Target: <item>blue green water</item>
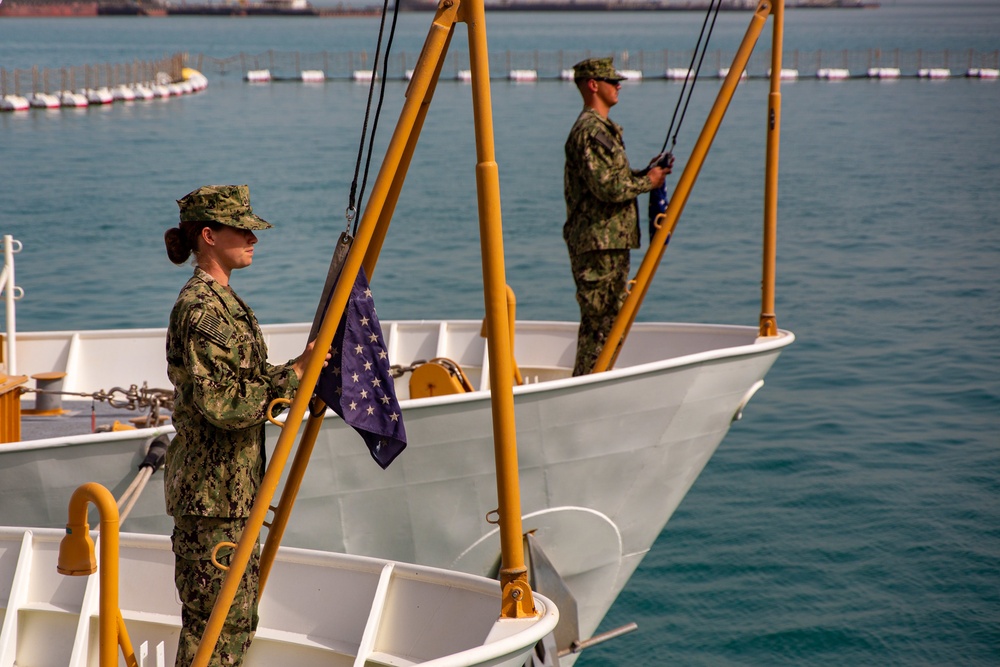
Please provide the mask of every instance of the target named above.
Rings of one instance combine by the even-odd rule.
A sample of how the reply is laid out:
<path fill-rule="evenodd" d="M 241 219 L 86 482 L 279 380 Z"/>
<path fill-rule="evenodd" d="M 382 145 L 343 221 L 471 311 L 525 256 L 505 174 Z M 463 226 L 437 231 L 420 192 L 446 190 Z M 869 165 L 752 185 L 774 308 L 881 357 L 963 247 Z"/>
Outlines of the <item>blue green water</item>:
<path fill-rule="evenodd" d="M 582 667 L 645 665 L 997 665 L 1000 658 L 1000 207 L 1000 83 L 955 77 L 947 81 L 792 81 L 783 87 L 777 322 L 797 335 L 650 552 L 605 621 L 605 629 L 636 620 L 640 630 L 584 653 Z M 255 210 L 276 226 L 262 235 L 253 267 L 234 275 L 234 284 L 265 323 L 310 319 L 348 200 L 367 90 L 353 83 L 248 85 L 231 75 L 212 75 L 205 93 L 153 103 L 0 115 L 0 231 L 25 243 L 17 261 L 20 330 L 161 325 L 188 271 L 166 261 L 161 233 L 176 222 L 176 199 L 205 182 L 250 183 Z M 439 87 L 373 285 L 383 319 L 482 316 L 469 87 L 449 80 Z M 765 82 L 742 83 L 658 274 L 640 319 L 757 323 Z M 554 81 L 525 86 L 495 80 L 492 91 L 508 271 L 522 319 L 576 319 L 577 313 L 561 230 L 562 143 L 580 105 L 573 85 Z M 178 51 L 224 58 L 243 52 L 373 49 L 377 25 L 373 19 L 99 19 L 0 20 L 0 67 L 61 66 L 155 58 Z M 993 3 L 884 5 L 880 10 L 788 12 L 786 49 L 1000 49 L 1000 8 Z M 674 14 L 505 14 L 488 17 L 491 50 L 587 49 L 615 51 L 691 47 L 701 16 Z M 658 151 L 680 87 L 662 80 L 626 86 L 611 116 L 623 125 L 634 163 Z M 682 167 L 718 82 L 704 81 L 675 151 Z M 416 52 L 431 17 L 420 13 L 402 18 L 396 48 Z M 400 106 L 404 83 L 389 82 L 379 145 L 383 147 Z M 720 18 L 719 48 L 732 48 L 749 16 L 731 13 Z"/>

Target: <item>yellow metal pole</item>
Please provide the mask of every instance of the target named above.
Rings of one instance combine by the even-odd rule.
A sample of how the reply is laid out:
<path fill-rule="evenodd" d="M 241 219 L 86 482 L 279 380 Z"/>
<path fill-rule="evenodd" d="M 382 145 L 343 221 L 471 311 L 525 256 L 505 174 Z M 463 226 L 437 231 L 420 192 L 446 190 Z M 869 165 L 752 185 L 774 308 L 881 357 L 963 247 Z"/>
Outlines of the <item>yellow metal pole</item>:
<path fill-rule="evenodd" d="M 484 4 L 483 0 L 471 0 L 464 4 L 461 19 L 467 23 L 469 44 L 477 159 L 476 171 L 486 316 L 489 346 L 490 380 L 502 558 L 500 576 L 502 595 L 501 617 L 522 618 L 536 614 L 524 559 L 513 394 L 513 371 L 508 315 L 498 168 L 495 158 L 489 67 Z"/>
<path fill-rule="evenodd" d="M 311 412 L 297 449 L 278 504 L 275 508 L 274 517 L 268 531 L 267 539 L 262 549 L 258 587 L 258 596 L 262 596 L 268 577 L 286 528 L 316 441 L 325 416 L 326 406 L 317 398 L 318 415 Z"/>
<path fill-rule="evenodd" d="M 423 100 L 432 77 L 427 72 L 415 73 L 410 88 L 411 95 L 405 103 L 368 203 L 364 211 L 358 232 L 333 292 L 312 353 L 276 444 L 243 533 L 232 559 L 191 667 L 206 667 L 211 656 L 239 584 L 252 554 L 295 438 L 301 426 L 329 349 L 372 238 L 376 225 L 407 146 Z M 447 5 L 451 0 L 445 0 L 437 14 L 419 63 L 436 63 L 447 43 L 450 29 L 444 25 L 457 12 L 457 6 Z"/>
<path fill-rule="evenodd" d="M 773 11 L 772 55 L 767 129 L 762 274 L 762 296 L 759 326 L 759 337 L 778 336 L 775 308 L 775 298 L 778 177 L 781 113 L 781 81 L 784 13 L 784 0 L 775 0 Z"/>
<path fill-rule="evenodd" d="M 658 219 L 660 227 L 650 241 L 650 245 L 639 268 L 632 288 L 616 319 L 605 345 L 591 372 L 602 372 L 610 369 L 634 320 L 664 251 L 665 243 L 675 227 L 689 196 L 759 36 L 762 31 L 771 7 L 771 0 L 761 0 L 756 9 L 747 30 L 700 135 L 694 146 L 665 212 Z"/>
<path fill-rule="evenodd" d="M 127 666 L 134 667 L 137 663 L 119 608 L 119 514 L 117 504 L 112 494 L 102 485 L 91 482 L 78 487 L 71 496 L 68 508 L 68 519 L 65 536 L 60 545 L 57 570 L 64 575 L 85 576 L 93 573 L 98 565 L 94 558 L 94 544 L 90 537 L 87 519 L 87 505 L 92 502 L 97 508 L 100 519 L 100 531 L 98 653 L 99 667 L 116 667 L 118 663 L 118 648 L 121 644 Z"/>

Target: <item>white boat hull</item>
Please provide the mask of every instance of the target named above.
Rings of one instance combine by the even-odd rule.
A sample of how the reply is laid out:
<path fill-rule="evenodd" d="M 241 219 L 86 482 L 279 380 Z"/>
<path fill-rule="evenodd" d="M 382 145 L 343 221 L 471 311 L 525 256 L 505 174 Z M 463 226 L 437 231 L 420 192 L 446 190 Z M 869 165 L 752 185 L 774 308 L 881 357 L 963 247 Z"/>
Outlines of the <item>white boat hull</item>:
<path fill-rule="evenodd" d="M 384 560 L 281 547 L 261 600 L 259 626 L 244 663 L 246 667 L 386 665 L 424 665 L 428 667 L 521 666 L 537 642 L 554 629 L 559 611 L 543 596 L 535 595 L 537 619 L 500 619 L 500 588 L 498 582 L 461 573 Z M 0 528 L 0 667 L 24 666 L 97 667 L 98 661 L 99 574 L 75 577 L 57 574 L 58 549 L 65 531 L 54 529 Z M 166 536 L 121 534 L 119 607 L 136 657 L 149 655 L 140 665 L 174 665 L 181 618 L 173 580 L 173 556 Z"/>
<path fill-rule="evenodd" d="M 755 327 L 636 323 L 613 371 L 580 378 L 569 378 L 575 349 L 575 323 L 518 322 L 514 355 L 528 383 L 514 390 L 524 530 L 532 532 L 577 601 L 581 639 L 592 634 L 777 357 L 795 337 L 789 332 L 759 340 Z M 347 553 L 383 557 L 484 575 L 493 571 L 500 551 L 497 532 L 485 519 L 497 506 L 489 391 L 410 400 L 405 377 L 396 381 L 409 442 L 407 450 L 384 472 L 372 460 L 360 438 L 331 412 L 324 420 L 283 544 Z M 121 433 L 86 435 L 55 441 L 24 442 L 0 447 L 0 523 L 63 526 L 68 497 L 81 481 L 101 481 L 118 497 L 132 481 L 146 439 L 171 427 Z M 19 373 L 67 370 L 66 391 L 94 391 L 148 380 L 151 386 L 168 386 L 163 368 L 163 330 L 80 333 L 74 335 L 21 334 L 17 340 Z M 391 361 L 402 364 L 442 356 L 460 363 L 476 388 L 487 390 L 486 351 L 478 321 L 383 323 Z M 168 533 L 172 525 L 164 511 L 161 475 L 156 474 L 125 523 L 129 531 Z M 294 357 L 305 341 L 307 324 L 264 327 L 273 360 Z M 273 447 L 279 429 L 268 425 L 268 442 Z"/>

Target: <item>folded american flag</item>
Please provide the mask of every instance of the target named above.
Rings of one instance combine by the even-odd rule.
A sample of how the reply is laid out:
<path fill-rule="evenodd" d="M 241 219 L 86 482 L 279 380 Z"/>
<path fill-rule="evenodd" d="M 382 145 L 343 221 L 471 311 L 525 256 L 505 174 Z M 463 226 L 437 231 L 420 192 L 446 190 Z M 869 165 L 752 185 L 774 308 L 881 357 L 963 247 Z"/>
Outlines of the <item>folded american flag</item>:
<path fill-rule="evenodd" d="M 315 393 L 351 426 L 361 434 L 373 458 L 384 469 L 406 448 L 406 436 L 399 405 L 395 396 L 394 385 L 383 337 L 375 311 L 372 295 L 364 272 L 361 268 L 333 342 L 330 361 L 320 374 Z"/>

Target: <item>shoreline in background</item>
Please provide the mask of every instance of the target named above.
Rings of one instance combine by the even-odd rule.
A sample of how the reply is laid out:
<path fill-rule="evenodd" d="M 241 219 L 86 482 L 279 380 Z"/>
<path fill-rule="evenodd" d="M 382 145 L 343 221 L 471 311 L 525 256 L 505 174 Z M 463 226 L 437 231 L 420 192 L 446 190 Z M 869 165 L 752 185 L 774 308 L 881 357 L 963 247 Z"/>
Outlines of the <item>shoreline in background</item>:
<path fill-rule="evenodd" d="M 163 17 L 174 16 L 218 16 L 222 17 L 277 16 L 312 17 L 377 16 L 382 13 L 380 6 L 349 6 L 342 3 L 335 6 L 314 6 L 306 0 L 271 0 L 228 2 L 171 3 L 160 0 L 5 0 L 0 0 L 0 17 L 63 17 L 128 16 Z M 500 0 L 485 3 L 489 11 L 605 12 L 661 11 L 680 12 L 707 11 L 710 3 L 703 0 L 674 3 L 663 0 L 634 0 L 627 2 L 612 0 Z M 788 0 L 785 9 L 872 9 L 880 7 L 878 0 Z M 434 0 L 399 0 L 401 12 L 435 11 L 438 3 Z M 752 11 L 757 4 L 751 0 L 723 0 L 720 11 Z"/>

